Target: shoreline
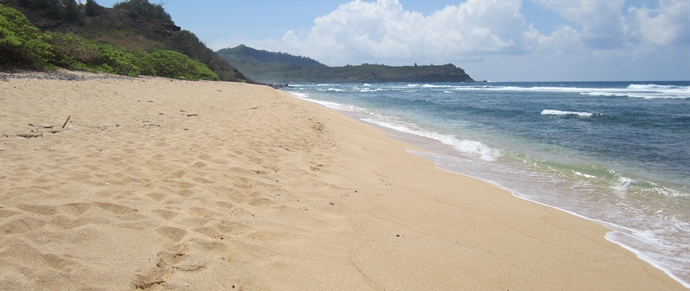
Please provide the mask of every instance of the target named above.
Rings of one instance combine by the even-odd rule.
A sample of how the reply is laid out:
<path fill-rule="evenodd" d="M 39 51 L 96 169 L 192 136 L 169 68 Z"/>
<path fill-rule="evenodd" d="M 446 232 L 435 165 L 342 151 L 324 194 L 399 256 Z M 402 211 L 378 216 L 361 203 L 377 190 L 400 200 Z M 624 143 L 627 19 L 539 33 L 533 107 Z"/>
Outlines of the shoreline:
<path fill-rule="evenodd" d="M 577 217 L 594 222 L 609 229 L 605 236 L 607 240 L 624 248 L 634 253 L 641 259 L 661 270 L 686 288 L 690 288 L 685 276 L 683 266 L 677 264 L 683 260 L 668 261 L 668 258 L 675 258 L 672 253 L 665 249 L 658 249 L 648 243 L 648 239 L 643 233 L 633 226 L 621 224 L 625 220 L 611 221 L 596 216 L 588 216 L 593 213 L 587 211 L 579 212 L 577 207 L 570 206 L 578 203 L 577 199 L 562 201 L 548 200 L 541 197 L 538 190 L 544 190 L 546 194 L 554 191 L 550 183 L 544 183 L 534 182 L 530 185 L 520 185 L 510 180 L 511 172 L 519 172 L 516 168 L 505 169 L 506 164 L 482 163 L 477 156 L 477 152 L 471 152 L 476 156 L 470 157 L 459 154 L 444 138 L 450 137 L 440 133 L 389 121 L 390 116 L 381 116 L 357 105 L 350 105 L 346 103 L 338 103 L 326 98 L 314 98 L 301 91 L 289 91 L 297 98 L 317 104 L 359 120 L 364 123 L 376 127 L 385 132 L 388 137 L 422 148 L 425 151 L 408 151 L 414 154 L 434 163 L 439 169 L 483 181 L 510 192 L 517 198 L 565 212 Z M 666 254 L 667 258 L 658 258 L 662 254 Z M 503 169 L 496 171 L 496 167 Z"/>
<path fill-rule="evenodd" d="M 406 151 L 418 148 L 390 138 L 381 130 L 336 112 L 263 86 L 233 83 L 193 82 L 156 78 L 125 80 L 92 80 L 80 82 L 11 79 L 0 83 L 2 89 L 0 139 L 1 190 L 0 195 L 0 262 L 4 267 L 0 280 L 3 289 L 67 289 L 79 287 L 161 290 L 168 289 L 271 289 L 350 290 L 354 289 L 519 290 L 569 290 L 652 289 L 685 290 L 678 282 L 623 248 L 605 240 L 606 227 L 517 197 L 488 183 L 441 170 L 431 162 Z M 36 138 L 18 138 L 16 134 L 35 134 L 62 125 L 68 115 L 73 117 L 63 130 Z"/>
<path fill-rule="evenodd" d="M 478 176 L 465 173 L 446 168 L 427 155 L 438 155 L 443 156 L 447 154 L 434 152 L 434 146 L 417 145 L 414 143 L 427 138 L 420 136 L 416 136 L 411 138 L 406 136 L 411 134 L 386 127 L 374 123 L 364 122 L 380 129 L 385 132 L 388 137 L 423 148 L 424 151 L 408 150 L 410 153 L 435 163 L 437 168 L 444 171 L 482 181 L 509 192 L 516 198 L 564 212 L 576 217 L 593 222 L 605 227 L 609 230 L 604 237 L 609 241 L 633 253 L 640 259 L 650 264 L 663 272 L 686 288 L 690 288 L 690 286 L 679 277 L 674 274 L 672 270 L 659 264 L 663 262 L 658 262 L 647 254 L 628 245 L 621 241 L 617 241 L 614 237 L 617 235 L 625 236 L 634 231 L 624 226 L 594 218 L 563 208 L 545 203 L 530 197 L 516 190 L 502 185 L 498 182 Z M 429 140 L 429 141 L 433 142 L 436 140 Z"/>

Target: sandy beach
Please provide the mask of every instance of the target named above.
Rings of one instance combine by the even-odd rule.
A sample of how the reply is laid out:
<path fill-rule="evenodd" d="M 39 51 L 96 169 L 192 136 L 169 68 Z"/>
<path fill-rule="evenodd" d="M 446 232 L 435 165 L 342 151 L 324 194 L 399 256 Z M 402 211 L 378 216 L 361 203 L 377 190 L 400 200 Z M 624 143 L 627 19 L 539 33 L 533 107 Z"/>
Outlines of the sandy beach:
<path fill-rule="evenodd" d="M 625 249 L 604 239 L 607 228 L 558 210 L 513 197 L 511 193 L 478 180 L 437 169 L 434 164 L 406 151 L 419 149 L 389 137 L 380 129 L 266 86 L 218 82 L 192 82 L 159 78 L 107 78 L 78 81 L 9 78 L 0 85 L 0 290 L 524 290 L 686 290 L 679 283 Z"/>

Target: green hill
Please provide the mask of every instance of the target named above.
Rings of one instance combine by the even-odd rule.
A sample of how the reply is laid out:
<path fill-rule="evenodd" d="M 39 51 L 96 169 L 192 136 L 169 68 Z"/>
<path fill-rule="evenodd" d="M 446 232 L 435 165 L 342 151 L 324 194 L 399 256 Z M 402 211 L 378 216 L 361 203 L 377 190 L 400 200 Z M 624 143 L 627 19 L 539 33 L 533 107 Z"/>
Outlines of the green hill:
<path fill-rule="evenodd" d="M 275 84 L 280 83 L 287 83 L 290 78 L 285 79 L 285 76 L 294 73 L 302 68 L 325 68 L 327 66 L 309 58 L 282 53 L 269 52 L 264 50 L 258 50 L 242 45 L 236 47 L 223 49 L 215 52 L 222 58 L 233 64 L 247 76 L 253 80 L 259 82 Z"/>
<path fill-rule="evenodd" d="M 367 83 L 380 82 L 474 82 L 474 80 L 461 69 L 452 64 L 420 66 L 389 66 L 378 64 L 364 64 L 355 66 L 329 67 L 309 58 L 282 53 L 263 51 L 241 45 L 234 48 L 228 48 L 217 51 L 219 56 L 232 63 L 254 81 L 277 84 L 294 83 L 336 83 L 359 82 Z"/>
<path fill-rule="evenodd" d="M 118 3 L 112 8 L 102 7 L 92 0 L 87 0 L 85 4 L 79 4 L 74 0 L 0 0 L 6 7 L 16 9 L 25 15 L 31 24 L 47 35 L 67 36 L 73 44 L 85 41 L 72 41 L 76 38 L 83 38 L 99 46 L 93 54 L 100 54 L 99 50 L 104 43 L 110 45 L 117 50 L 132 54 L 137 59 L 162 50 L 178 52 L 202 64 L 213 72 L 219 80 L 232 81 L 247 81 L 246 77 L 225 60 L 221 58 L 205 45 L 191 32 L 176 26 L 171 17 L 159 4 L 152 4 L 145 0 L 129 0 Z M 159 53 L 149 58 L 160 64 L 164 61 L 184 59 L 171 53 Z M 184 62 L 175 64 L 188 67 L 197 65 Z M 53 38 L 38 35 L 52 45 L 49 41 Z"/>
<path fill-rule="evenodd" d="M 293 64 L 302 67 L 325 67 L 327 66 L 307 57 L 290 55 L 286 53 L 276 53 L 263 50 L 257 50 L 244 45 L 240 45 L 234 48 L 220 49 L 217 54 L 229 61 L 233 61 L 252 64 L 257 64 L 261 63 L 265 64 L 270 63 L 278 63 Z"/>

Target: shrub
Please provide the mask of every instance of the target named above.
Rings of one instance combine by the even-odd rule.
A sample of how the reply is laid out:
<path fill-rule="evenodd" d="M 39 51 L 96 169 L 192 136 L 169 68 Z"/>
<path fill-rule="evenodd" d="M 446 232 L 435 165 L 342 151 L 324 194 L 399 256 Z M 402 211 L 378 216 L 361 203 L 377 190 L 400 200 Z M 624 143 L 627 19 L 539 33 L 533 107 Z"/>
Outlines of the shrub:
<path fill-rule="evenodd" d="M 84 65 L 95 65 L 100 64 L 102 58 L 99 52 L 98 45 L 89 40 L 71 34 L 53 33 L 48 31 L 46 40 L 51 46 L 51 50 L 53 57 L 51 61 L 54 65 L 71 69 L 84 68 Z"/>
<path fill-rule="evenodd" d="M 15 9 L 0 4 L 0 66 L 39 67 L 49 66 L 49 61 L 53 56 L 50 50 L 51 46 L 44 41 L 45 36 L 35 27 L 28 20 L 25 15 Z"/>
<path fill-rule="evenodd" d="M 120 74 L 135 77 L 140 75 L 141 71 L 140 67 L 136 65 L 141 54 L 137 54 L 113 47 L 113 46 L 106 44 L 102 44 L 97 48 L 100 55 L 101 70 L 107 73 Z"/>
<path fill-rule="evenodd" d="M 201 79 L 208 80 L 218 80 L 217 75 L 200 62 L 191 59 L 185 55 L 174 51 L 164 50 L 160 50 L 146 56 L 141 59 L 139 63 L 142 69 L 142 72 L 147 75 L 154 75 L 173 78 L 184 78 L 190 80 L 197 80 Z"/>

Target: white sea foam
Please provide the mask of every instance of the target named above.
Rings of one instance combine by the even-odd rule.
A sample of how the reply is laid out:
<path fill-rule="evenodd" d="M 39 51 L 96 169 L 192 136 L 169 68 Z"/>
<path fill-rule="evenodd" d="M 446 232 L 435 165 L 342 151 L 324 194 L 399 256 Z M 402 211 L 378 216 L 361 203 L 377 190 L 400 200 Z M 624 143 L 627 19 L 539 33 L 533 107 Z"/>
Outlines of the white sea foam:
<path fill-rule="evenodd" d="M 635 254 L 639 258 L 649 263 L 664 272 L 685 287 L 690 289 L 690 284 L 687 280 L 688 271 L 681 266 L 687 266 L 690 262 L 687 258 L 687 241 L 665 241 L 659 238 L 662 237 L 668 240 L 668 236 L 663 234 L 669 231 L 668 227 L 652 230 L 648 230 L 642 231 L 623 227 L 619 225 L 603 223 L 603 224 L 615 230 L 606 234 L 605 238 L 619 245 Z M 681 223 L 674 225 L 679 231 L 687 233 L 687 224 Z M 655 250 L 665 250 L 661 252 Z"/>
<path fill-rule="evenodd" d="M 294 92 L 290 92 L 290 94 L 298 98 L 303 99 L 308 98 L 308 95 L 306 93 Z"/>
<path fill-rule="evenodd" d="M 631 184 L 635 182 L 635 180 L 626 177 L 620 176 L 617 177 L 618 184 L 611 187 L 613 189 L 619 192 L 620 193 L 627 193 L 628 189 Z"/>
<path fill-rule="evenodd" d="M 617 97 L 644 98 L 645 99 L 685 99 L 690 98 L 690 86 L 665 85 L 649 84 L 633 84 L 629 85 L 625 88 L 598 88 L 576 87 L 535 86 L 531 87 L 511 86 L 473 85 L 452 85 L 420 84 L 405 84 L 403 85 L 377 89 L 382 91 L 391 90 L 396 90 L 408 88 L 424 88 L 430 90 L 442 89 L 446 90 L 467 91 L 502 91 L 525 92 L 546 92 L 569 93 L 577 93 L 590 96 Z M 332 84 L 319 84 L 317 85 L 294 85 L 294 87 L 331 87 L 320 89 L 324 91 L 339 92 L 345 92 L 340 88 L 334 88 Z M 363 87 L 374 87 L 370 84 L 363 84 Z"/>
<path fill-rule="evenodd" d="M 358 106 L 342 104 L 333 102 L 318 100 L 313 99 L 309 98 L 308 94 L 296 92 L 290 92 L 293 96 L 303 100 L 318 104 L 328 108 L 341 111 L 362 112 L 366 113 L 369 111 Z"/>
<path fill-rule="evenodd" d="M 667 89 L 676 89 L 683 86 L 664 85 L 650 84 L 632 84 L 627 87 L 628 89 L 641 90 L 648 90 Z"/>
<path fill-rule="evenodd" d="M 587 174 L 572 170 L 574 171 L 572 171 L 575 175 L 591 179 L 595 179 L 598 177 L 591 175 Z"/>
<path fill-rule="evenodd" d="M 584 95 L 597 96 L 628 97 L 633 98 L 656 99 L 663 99 L 672 98 L 685 99 L 690 98 L 690 86 L 672 86 L 648 84 L 644 85 L 640 85 L 632 84 L 625 88 L 593 88 L 571 87 L 530 87 L 508 86 L 452 86 L 453 90 L 464 91 L 508 91 L 531 92 L 550 92 L 573 93 L 579 93 Z M 429 85 L 428 88 L 446 88 L 442 86 Z"/>
<path fill-rule="evenodd" d="M 562 111 L 558 110 L 552 110 L 546 109 L 541 112 L 541 115 L 552 115 L 559 116 L 572 115 L 576 115 L 582 117 L 590 117 L 594 115 L 593 113 L 583 112 Z"/>
<path fill-rule="evenodd" d="M 690 86 L 677 86 L 667 85 L 645 84 L 630 84 L 627 89 L 633 91 L 628 96 L 632 97 L 641 98 L 680 98 L 685 99 L 690 98 Z"/>
<path fill-rule="evenodd" d="M 448 88 L 453 87 L 455 86 L 447 85 L 435 85 L 429 84 L 426 84 L 422 85 L 422 87 L 427 88 Z"/>
<path fill-rule="evenodd" d="M 378 92 L 383 91 L 383 90 L 379 88 L 374 89 L 362 88 L 364 89 L 359 89 L 358 93 L 359 92 L 363 93 Z"/>
<path fill-rule="evenodd" d="M 598 92 L 582 92 L 581 94 L 585 95 L 594 96 L 602 96 L 621 97 L 629 97 L 630 93 L 622 92 L 618 92 L 620 93 L 606 91 L 602 92 L 600 91 L 596 91 Z"/>
<path fill-rule="evenodd" d="M 500 151 L 492 148 L 480 142 L 471 140 L 460 140 L 453 136 L 424 130 L 413 129 L 414 125 L 407 125 L 401 122 L 383 121 L 389 118 L 373 113 L 363 108 L 352 105 L 346 105 L 333 102 L 311 99 L 307 94 L 295 92 L 291 92 L 292 96 L 336 110 L 345 111 L 365 113 L 375 117 L 376 118 L 363 118 L 362 121 L 372 123 L 384 127 L 407 133 L 429 138 L 437 140 L 444 144 L 448 145 L 460 152 L 477 156 L 486 161 L 494 161 L 501 156 Z"/>
<path fill-rule="evenodd" d="M 388 122 L 376 119 L 367 118 L 363 118 L 362 121 L 372 123 L 384 127 L 396 130 L 402 132 L 412 134 L 437 140 L 444 144 L 449 145 L 459 152 L 476 156 L 485 161 L 494 161 L 501 156 L 500 151 L 492 148 L 478 141 L 470 140 L 461 140 L 451 135 L 447 135 L 425 130 L 413 129 L 412 126 L 408 126 L 401 123 Z"/>

